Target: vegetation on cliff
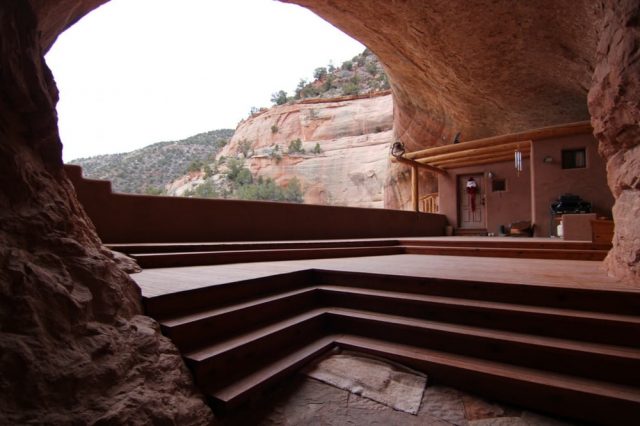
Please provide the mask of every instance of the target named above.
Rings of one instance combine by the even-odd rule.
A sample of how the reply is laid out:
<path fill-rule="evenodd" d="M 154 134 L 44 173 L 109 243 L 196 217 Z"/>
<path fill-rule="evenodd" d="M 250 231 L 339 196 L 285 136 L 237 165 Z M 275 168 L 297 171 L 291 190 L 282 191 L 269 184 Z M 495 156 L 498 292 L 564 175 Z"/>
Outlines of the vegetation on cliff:
<path fill-rule="evenodd" d="M 301 79 L 292 96 L 288 96 L 287 91 L 279 90 L 273 94 L 271 100 L 274 105 L 282 105 L 289 102 L 307 98 L 332 98 L 336 97 L 372 93 L 389 89 L 389 80 L 379 60 L 369 49 L 365 49 L 363 52 L 344 62 L 338 67 L 331 63 L 326 66 L 316 68 L 313 75 L 313 82 Z"/>
<path fill-rule="evenodd" d="M 233 135 L 234 129 L 219 129 L 192 136 L 183 140 L 156 143 L 140 149 L 125 153 L 109 154 L 73 160 L 69 163 L 82 166 L 84 176 L 93 179 L 111 180 L 114 191 L 118 192 L 159 195 L 165 193 L 165 186 L 172 181 L 188 172 L 198 171 L 207 163 L 212 160 Z"/>

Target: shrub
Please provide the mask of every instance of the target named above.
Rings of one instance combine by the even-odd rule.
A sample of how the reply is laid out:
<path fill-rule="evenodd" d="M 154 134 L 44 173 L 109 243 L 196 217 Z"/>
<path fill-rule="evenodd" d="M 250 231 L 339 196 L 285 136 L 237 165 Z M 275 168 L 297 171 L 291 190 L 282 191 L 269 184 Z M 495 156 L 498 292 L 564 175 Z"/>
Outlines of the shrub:
<path fill-rule="evenodd" d="M 343 95 L 357 95 L 359 92 L 359 86 L 356 84 L 352 82 L 347 82 L 349 83 L 344 84 L 342 88 L 342 91 Z"/>
<path fill-rule="evenodd" d="M 278 126 L 274 124 L 274 125 L 271 126 L 271 132 L 274 134 L 278 132 L 279 130 Z"/>
<path fill-rule="evenodd" d="M 246 139 L 242 139 L 238 144 L 238 148 L 239 152 L 241 152 L 245 158 L 249 158 L 249 153 L 252 149 L 252 142 Z"/>
<path fill-rule="evenodd" d="M 351 71 L 353 68 L 353 62 L 348 60 L 344 62 L 343 63 L 341 67 L 342 70 L 346 70 Z"/>
<path fill-rule="evenodd" d="M 290 154 L 295 153 L 305 153 L 305 151 L 302 147 L 302 142 L 300 138 L 296 139 L 291 141 L 290 142 L 288 149 L 288 153 Z"/>
<path fill-rule="evenodd" d="M 315 143 L 317 144 L 315 145 L 312 152 L 315 154 L 320 154 L 322 151 L 320 146 L 319 143 Z"/>

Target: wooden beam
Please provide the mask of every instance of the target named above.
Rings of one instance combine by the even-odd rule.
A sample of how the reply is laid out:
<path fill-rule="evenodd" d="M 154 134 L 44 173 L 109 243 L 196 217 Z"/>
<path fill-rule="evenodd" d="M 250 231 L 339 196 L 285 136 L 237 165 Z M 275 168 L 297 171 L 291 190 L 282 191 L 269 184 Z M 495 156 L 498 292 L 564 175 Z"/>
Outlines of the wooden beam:
<path fill-rule="evenodd" d="M 419 210 L 419 173 L 417 165 L 412 165 L 411 170 L 411 175 L 412 197 L 412 210 L 418 212 Z"/>
<path fill-rule="evenodd" d="M 445 175 L 448 173 L 444 170 L 430 165 L 417 162 L 418 161 L 409 160 L 403 157 L 391 157 L 392 161 L 394 161 L 416 167 L 431 171 L 436 173 Z"/>
<path fill-rule="evenodd" d="M 480 155 L 476 155 L 472 157 L 460 158 L 453 158 L 448 160 L 444 160 L 431 163 L 431 165 L 442 168 L 445 165 L 460 162 L 482 160 L 493 158 L 501 157 L 509 155 L 513 156 L 515 151 L 516 150 L 510 149 L 512 150 L 505 150 L 492 152 Z M 524 153 L 530 153 L 530 149 L 528 147 L 524 149 L 521 148 L 520 151 Z"/>
<path fill-rule="evenodd" d="M 493 146 L 462 150 L 463 151 L 454 152 L 421 158 L 415 161 L 434 165 L 445 160 L 465 158 L 473 158 L 490 153 L 513 151 L 518 148 L 521 150 L 530 148 L 531 142 L 529 141 L 523 143 L 519 142 L 509 143 Z"/>
<path fill-rule="evenodd" d="M 459 168 L 463 167 L 486 164 L 502 162 L 509 161 L 514 161 L 514 154 L 508 155 L 479 160 L 473 161 L 475 160 L 462 161 L 455 163 L 448 164 L 445 166 L 441 166 L 445 169 Z M 531 153 L 523 151 L 522 156 L 524 158 L 528 158 Z"/>
<path fill-rule="evenodd" d="M 485 138 L 472 141 L 424 149 L 405 154 L 405 158 L 410 159 L 416 159 L 468 149 L 477 148 L 508 143 L 542 139 L 579 134 L 590 133 L 594 131 L 589 121 L 581 121 L 583 122 L 570 123 L 557 126 L 553 126 L 516 133 Z"/>

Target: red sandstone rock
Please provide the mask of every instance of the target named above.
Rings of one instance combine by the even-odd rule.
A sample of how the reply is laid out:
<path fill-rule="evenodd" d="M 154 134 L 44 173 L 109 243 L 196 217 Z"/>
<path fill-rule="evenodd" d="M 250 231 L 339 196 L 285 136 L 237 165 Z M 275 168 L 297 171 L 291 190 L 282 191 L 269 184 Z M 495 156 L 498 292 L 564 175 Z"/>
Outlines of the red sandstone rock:
<path fill-rule="evenodd" d="M 600 151 L 606 158 L 609 185 L 616 200 L 613 210 L 615 225 L 614 245 L 605 262 L 610 271 L 619 277 L 623 277 L 640 282 L 640 78 L 640 33 L 639 28 L 640 4 L 637 0 L 611 1 L 605 1 L 602 37 L 598 46 L 598 64 L 593 75 L 593 84 L 589 93 L 589 104 L 594 132 L 600 143 Z"/>
<path fill-rule="evenodd" d="M 0 423 L 207 424 L 213 418 L 198 396 L 173 346 L 161 336 L 152 320 L 139 316 L 138 289 L 105 253 L 61 168 L 61 148 L 56 125 L 57 90 L 42 58 L 59 33 L 104 0 L 0 1 L 0 264 Z M 394 2 L 361 0 L 297 0 L 366 44 L 380 57 L 391 79 L 395 100 L 395 131 L 410 150 L 448 142 L 456 131 L 463 132 L 463 140 L 586 118 L 585 97 L 594 65 L 596 70 L 588 102 L 595 131 L 608 162 L 609 182 L 617 199 L 614 211 L 616 234 L 607 265 L 616 274 L 638 280 L 640 260 L 638 158 L 639 1 L 544 0 L 536 2 L 439 0 Z M 597 61 L 594 56 L 597 37 L 601 37 Z"/>
<path fill-rule="evenodd" d="M 209 424 L 212 420 L 211 412 L 193 388 L 190 376 L 173 344 L 161 335 L 155 321 L 141 315 L 139 288 L 112 260 L 112 255 L 103 248 L 92 225 L 76 199 L 73 188 L 62 170 L 61 149 L 56 124 L 57 91 L 50 73 L 44 64 L 42 43 L 47 44 L 48 37 L 38 38 L 36 18 L 26 1 L 0 2 L 0 332 L 0 424 Z"/>

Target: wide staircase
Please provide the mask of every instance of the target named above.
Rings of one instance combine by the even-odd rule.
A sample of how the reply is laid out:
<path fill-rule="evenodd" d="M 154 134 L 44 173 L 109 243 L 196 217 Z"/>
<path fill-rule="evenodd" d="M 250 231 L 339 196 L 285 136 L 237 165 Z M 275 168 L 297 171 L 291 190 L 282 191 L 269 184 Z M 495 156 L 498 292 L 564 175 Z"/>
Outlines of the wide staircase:
<path fill-rule="evenodd" d="M 402 254 L 410 254 L 523 258 L 570 260 L 603 260 L 611 247 L 609 243 L 599 244 L 588 242 L 504 237 L 506 238 L 418 238 L 282 241 L 186 243 L 107 244 L 111 249 L 125 253 L 136 259 L 143 268 L 172 267 L 234 263 L 367 256 Z"/>
<path fill-rule="evenodd" d="M 535 285 L 528 285 L 524 277 L 521 284 L 508 284 L 317 270 L 312 269 L 201 288 L 143 299 L 146 313 L 159 321 L 163 331 L 179 347 L 195 379 L 218 415 L 231 410 L 254 398 L 307 363 L 336 347 L 360 351 L 384 357 L 425 372 L 430 379 L 499 400 L 558 416 L 581 421 L 621 425 L 640 424 L 640 293 L 620 290 L 598 290 Z M 139 261 L 174 252 L 175 245 L 167 245 L 164 252 L 156 246 L 147 258 L 137 255 Z M 418 241 L 403 240 L 402 250 L 432 250 Z M 211 250 L 211 245 L 197 248 L 206 259 L 226 250 Z M 397 249 L 399 245 L 382 245 L 372 242 L 370 248 L 378 250 Z M 280 250 L 312 249 L 291 247 L 265 249 Z M 535 250 L 551 250 L 543 244 Z M 188 257 L 192 252 L 182 251 L 180 255 Z M 487 251 L 501 248 L 486 246 Z"/>

